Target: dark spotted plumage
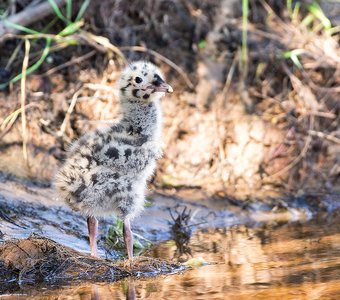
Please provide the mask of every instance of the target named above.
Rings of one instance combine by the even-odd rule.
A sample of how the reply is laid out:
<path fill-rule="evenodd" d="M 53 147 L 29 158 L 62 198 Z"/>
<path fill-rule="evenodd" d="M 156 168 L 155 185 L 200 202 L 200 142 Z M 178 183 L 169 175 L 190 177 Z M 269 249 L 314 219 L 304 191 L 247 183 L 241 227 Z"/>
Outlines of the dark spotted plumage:
<path fill-rule="evenodd" d="M 131 149 L 125 149 L 124 155 L 125 155 L 126 160 L 130 157 L 132 153 Z"/>
<path fill-rule="evenodd" d="M 119 151 L 118 149 L 114 147 L 110 147 L 105 153 L 105 155 L 109 158 L 119 159 Z"/>

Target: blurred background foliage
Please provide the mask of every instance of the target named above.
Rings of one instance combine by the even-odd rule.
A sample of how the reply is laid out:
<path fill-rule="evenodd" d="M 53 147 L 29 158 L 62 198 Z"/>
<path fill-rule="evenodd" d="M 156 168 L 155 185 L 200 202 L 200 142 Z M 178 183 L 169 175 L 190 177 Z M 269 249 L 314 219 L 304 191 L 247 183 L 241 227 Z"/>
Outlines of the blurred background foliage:
<path fill-rule="evenodd" d="M 120 113 L 116 85 L 121 70 L 127 62 L 139 59 L 149 60 L 159 65 L 176 92 L 163 100 L 164 119 L 164 156 L 151 183 L 157 191 L 195 199 L 209 197 L 232 201 L 269 200 L 278 197 L 307 196 L 311 199 L 339 193 L 340 158 L 339 97 L 340 76 L 339 27 L 340 4 L 335 1 L 214 0 L 208 1 L 155 0 L 131 1 L 107 0 L 100 1 L 56 0 L 8 0 L 0 4 L 0 168 L 3 173 L 28 179 L 43 184 L 50 184 L 56 169 L 62 162 L 67 148 L 72 141 L 91 129 L 111 124 Z"/>

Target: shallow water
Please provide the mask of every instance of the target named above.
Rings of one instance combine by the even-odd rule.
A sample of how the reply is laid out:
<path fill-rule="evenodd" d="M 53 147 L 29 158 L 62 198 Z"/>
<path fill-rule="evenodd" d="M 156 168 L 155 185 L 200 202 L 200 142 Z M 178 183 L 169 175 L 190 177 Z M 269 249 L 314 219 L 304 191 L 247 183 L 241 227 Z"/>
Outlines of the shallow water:
<path fill-rule="evenodd" d="M 255 226 L 239 225 L 224 229 L 208 229 L 196 232 L 191 239 L 189 245 L 193 258 L 201 257 L 209 264 L 194 268 L 180 274 L 149 278 L 129 279 L 109 284 L 80 284 L 71 286 L 48 288 L 31 288 L 27 287 L 13 295 L 1 296 L 5 299 L 153 299 L 340 299 L 340 211 L 336 211 L 331 214 L 321 214 L 311 220 L 302 222 L 278 223 L 273 222 Z M 177 259 L 176 247 L 173 242 L 166 242 L 158 245 L 149 251 L 148 255 L 162 258 Z M 183 254 L 180 259 L 190 258 L 190 254 Z"/>

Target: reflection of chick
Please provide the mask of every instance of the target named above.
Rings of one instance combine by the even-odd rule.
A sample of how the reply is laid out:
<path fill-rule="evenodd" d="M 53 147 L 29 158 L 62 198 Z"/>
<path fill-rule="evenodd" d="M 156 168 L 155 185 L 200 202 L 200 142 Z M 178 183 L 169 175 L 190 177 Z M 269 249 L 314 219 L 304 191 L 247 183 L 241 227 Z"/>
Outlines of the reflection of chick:
<path fill-rule="evenodd" d="M 120 96 L 123 118 L 116 124 L 108 128 L 97 130 L 84 136 L 74 143 L 69 152 L 67 160 L 57 175 L 55 184 L 59 192 L 66 200 L 70 207 L 81 212 L 87 216 L 91 252 L 92 256 L 97 256 L 97 246 L 96 239 L 98 223 L 96 217 L 110 214 L 114 212 L 124 220 L 124 238 L 129 259 L 133 257 L 133 239 L 130 227 L 130 220 L 142 211 L 144 204 L 144 196 L 147 180 L 152 174 L 155 168 L 156 159 L 161 155 L 160 142 L 162 119 L 159 100 L 167 92 L 172 92 L 172 87 L 165 83 L 159 69 L 151 63 L 138 61 L 132 64 L 123 71 L 119 84 Z"/>

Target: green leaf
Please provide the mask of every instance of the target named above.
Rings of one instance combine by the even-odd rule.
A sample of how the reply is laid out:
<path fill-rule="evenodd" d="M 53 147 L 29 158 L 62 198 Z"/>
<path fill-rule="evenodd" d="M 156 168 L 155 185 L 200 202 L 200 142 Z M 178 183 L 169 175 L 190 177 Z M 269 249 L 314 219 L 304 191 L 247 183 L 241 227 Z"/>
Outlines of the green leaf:
<path fill-rule="evenodd" d="M 293 10 L 292 7 L 292 0 L 287 0 L 286 3 L 287 9 L 290 15 L 292 15 Z"/>
<path fill-rule="evenodd" d="M 298 55 L 302 54 L 305 51 L 301 49 L 295 49 L 291 51 L 287 51 L 283 53 L 284 58 L 291 59 L 292 61 L 298 68 L 303 69 L 303 67 L 299 60 Z"/>
<path fill-rule="evenodd" d="M 82 17 L 90 3 L 90 0 L 85 0 L 80 8 L 76 18 L 75 21 L 76 22 L 78 22 Z"/>
<path fill-rule="evenodd" d="M 124 224 L 122 220 L 121 219 L 117 219 L 116 226 L 116 230 L 122 237 L 123 233 L 123 230 Z"/>
<path fill-rule="evenodd" d="M 153 202 L 145 200 L 144 205 L 144 207 L 149 207 L 153 205 Z"/>
<path fill-rule="evenodd" d="M 296 66 L 301 69 L 302 69 L 302 66 L 297 56 L 298 55 L 293 55 L 292 54 L 291 59 Z"/>
<path fill-rule="evenodd" d="M 59 44 L 72 45 L 78 45 L 79 43 L 79 41 L 75 39 L 69 39 L 65 40 L 62 40 L 58 42 L 58 40 L 55 42 Z"/>
<path fill-rule="evenodd" d="M 67 18 L 66 19 L 60 10 L 58 6 L 54 0 L 48 0 L 48 1 L 52 7 L 54 11 L 55 14 L 63 21 L 67 24 L 71 23 L 70 22 Z"/>
<path fill-rule="evenodd" d="M 206 41 L 205 40 L 201 40 L 198 45 L 199 50 L 200 49 L 204 49 L 206 46 Z"/>
<path fill-rule="evenodd" d="M 5 26 L 21 31 L 25 32 L 26 33 L 35 35 L 36 34 L 40 34 L 40 32 L 36 31 L 31 29 L 15 23 L 13 23 L 7 20 L 4 20 L 4 22 Z"/>
<path fill-rule="evenodd" d="M 297 2 L 294 7 L 293 14 L 292 12 L 291 18 L 294 23 L 297 19 L 299 12 L 301 4 L 300 2 Z"/>
<path fill-rule="evenodd" d="M 248 22 L 249 8 L 249 4 L 248 0 L 242 0 L 242 38 L 241 57 L 242 67 L 245 68 L 247 64 L 248 60 L 248 43 L 247 45 L 248 39 Z"/>
<path fill-rule="evenodd" d="M 58 32 L 58 36 L 67 36 L 72 34 L 79 30 L 79 29 L 83 24 L 83 22 L 78 22 L 74 23 L 71 23 L 64 28 L 59 34 Z"/>
<path fill-rule="evenodd" d="M 38 61 L 31 66 L 26 70 L 26 75 L 28 75 L 30 74 L 39 68 L 40 66 L 45 60 L 49 53 L 52 40 L 51 38 L 47 38 L 46 40 L 46 44 L 42 54 Z M 10 83 L 14 83 L 18 81 L 22 78 L 23 74 L 21 73 L 17 75 L 9 81 L 5 83 L 0 84 L 0 89 L 2 89 L 6 88 L 9 84 Z"/>
<path fill-rule="evenodd" d="M 308 27 L 314 20 L 315 18 L 312 14 L 308 14 L 301 22 L 304 26 Z"/>
<path fill-rule="evenodd" d="M 72 0 L 67 0 L 66 5 L 66 15 L 67 19 L 71 21 L 72 13 Z"/>
<path fill-rule="evenodd" d="M 332 29 L 331 28 L 332 26 L 330 21 L 325 15 L 318 3 L 314 2 L 308 6 L 308 8 L 312 15 L 319 19 L 322 24 L 326 30 Z"/>

